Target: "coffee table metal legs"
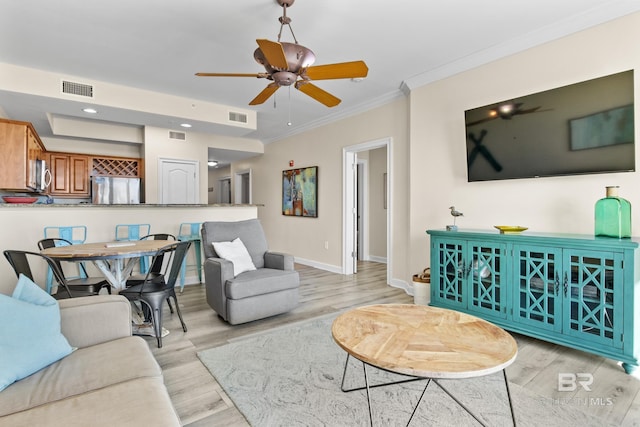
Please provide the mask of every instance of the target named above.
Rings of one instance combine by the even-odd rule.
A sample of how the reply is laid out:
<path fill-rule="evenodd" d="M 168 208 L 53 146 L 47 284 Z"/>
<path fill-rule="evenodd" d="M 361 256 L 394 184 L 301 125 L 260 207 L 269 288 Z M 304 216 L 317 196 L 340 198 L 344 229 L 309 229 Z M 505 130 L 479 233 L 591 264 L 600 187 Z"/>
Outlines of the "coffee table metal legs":
<path fill-rule="evenodd" d="M 412 420 L 424 396 L 429 385 L 432 381 L 449 396 L 461 407 L 468 413 L 481 425 L 486 427 L 486 424 L 475 415 L 458 399 L 452 394 L 436 379 L 419 377 L 408 377 L 407 379 L 386 383 L 371 385 L 369 383 L 366 368 L 367 365 L 372 366 L 377 369 L 385 370 L 363 362 L 362 361 L 365 386 L 345 389 L 344 385 L 350 356 L 347 353 L 341 386 L 342 392 L 349 392 L 361 390 L 366 390 L 367 399 L 370 422 L 371 427 L 373 427 L 373 418 L 370 394 L 371 389 L 384 386 L 393 385 L 416 381 L 425 380 L 427 381 L 425 386 L 421 393 L 419 398 L 406 425 L 408 427 Z M 506 372 L 506 369 L 503 369 L 503 375 L 513 426 L 516 427 L 516 422 L 511 395 Z M 397 375 L 404 375 L 402 374 L 394 373 Z"/>

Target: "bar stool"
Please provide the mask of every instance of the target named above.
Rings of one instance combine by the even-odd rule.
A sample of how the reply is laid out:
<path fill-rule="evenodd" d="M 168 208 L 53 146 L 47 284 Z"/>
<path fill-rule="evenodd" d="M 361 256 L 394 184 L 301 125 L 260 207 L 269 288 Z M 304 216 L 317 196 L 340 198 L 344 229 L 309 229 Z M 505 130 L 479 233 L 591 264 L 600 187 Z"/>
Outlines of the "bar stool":
<path fill-rule="evenodd" d="M 192 241 L 193 243 L 191 246 L 195 248 L 195 252 L 196 264 L 191 266 L 195 266 L 197 269 L 199 281 L 202 284 L 202 272 L 201 249 L 201 238 L 200 233 L 201 223 L 181 223 L 179 229 L 177 239 L 180 241 Z M 184 287 L 186 271 L 188 266 L 186 257 L 185 256 L 180 273 L 180 292 L 182 292 Z"/>
<path fill-rule="evenodd" d="M 44 238 L 49 238 L 62 239 L 74 244 L 80 244 L 85 243 L 87 235 L 87 226 L 46 226 L 44 229 Z M 69 279 L 82 278 L 87 278 L 86 269 L 83 263 L 77 263 L 78 275 L 73 277 L 68 277 Z M 53 280 L 53 271 L 48 267 L 46 278 L 46 285 L 47 289 L 51 289 Z M 56 242 L 56 245 L 65 244 Z"/>
<path fill-rule="evenodd" d="M 140 238 L 150 234 L 150 224 L 118 224 L 115 228 L 115 241 L 135 241 L 140 240 Z M 147 272 L 148 266 L 148 262 L 146 257 L 140 257 L 140 273 L 143 274 Z"/>

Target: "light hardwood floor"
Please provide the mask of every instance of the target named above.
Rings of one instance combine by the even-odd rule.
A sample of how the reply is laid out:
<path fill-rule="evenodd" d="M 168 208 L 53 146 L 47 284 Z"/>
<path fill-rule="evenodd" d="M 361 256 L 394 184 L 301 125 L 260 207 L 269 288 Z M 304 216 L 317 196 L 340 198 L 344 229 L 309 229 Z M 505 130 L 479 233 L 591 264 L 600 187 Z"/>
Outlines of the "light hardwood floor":
<path fill-rule="evenodd" d="M 163 347 L 158 349 L 153 338 L 146 339 L 164 372 L 164 379 L 174 405 L 184 425 L 191 427 L 223 425 L 227 427 L 248 426 L 247 422 L 197 357 L 196 352 L 228 343 L 229 339 L 336 312 L 352 307 L 376 303 L 412 303 L 414 299 L 402 290 L 385 285 L 386 265 L 372 262 L 359 263 L 358 275 L 344 276 L 301 265 L 295 265 L 301 276 L 301 304 L 290 313 L 242 325 L 231 326 L 222 321 L 206 303 L 204 285 L 187 286 L 177 298 L 189 331 L 184 334 L 176 316 L 165 310 L 165 327 L 172 332 L 163 339 Z M 626 374 L 615 361 L 515 334 L 519 349 L 517 360 L 507 370 L 510 381 L 522 386 L 557 405 L 568 405 L 604 419 L 613 425 L 640 426 L 640 379 Z M 587 373 L 593 375 L 590 391 L 586 391 L 576 382 L 577 388 L 574 392 L 558 391 L 558 373 Z"/>

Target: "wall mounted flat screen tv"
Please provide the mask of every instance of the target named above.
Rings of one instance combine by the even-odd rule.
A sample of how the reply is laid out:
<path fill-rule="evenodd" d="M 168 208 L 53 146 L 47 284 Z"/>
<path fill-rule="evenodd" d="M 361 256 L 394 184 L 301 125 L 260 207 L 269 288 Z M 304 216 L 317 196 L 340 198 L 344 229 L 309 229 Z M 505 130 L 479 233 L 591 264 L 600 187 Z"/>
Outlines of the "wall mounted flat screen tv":
<path fill-rule="evenodd" d="M 465 111 L 465 119 L 468 177 L 468 182 L 508 179 L 635 171 L 634 108 L 634 97 L 633 70 L 624 72 L 495 103 Z"/>

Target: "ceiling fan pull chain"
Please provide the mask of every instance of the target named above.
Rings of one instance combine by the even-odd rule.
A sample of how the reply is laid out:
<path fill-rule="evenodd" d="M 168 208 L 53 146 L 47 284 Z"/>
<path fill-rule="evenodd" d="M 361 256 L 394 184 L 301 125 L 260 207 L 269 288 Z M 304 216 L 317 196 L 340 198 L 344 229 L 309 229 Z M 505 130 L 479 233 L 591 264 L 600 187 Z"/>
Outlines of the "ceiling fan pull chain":
<path fill-rule="evenodd" d="M 291 118 L 291 86 L 289 86 L 288 89 L 289 102 L 288 109 L 288 119 L 287 126 L 291 126 L 292 125 Z"/>

